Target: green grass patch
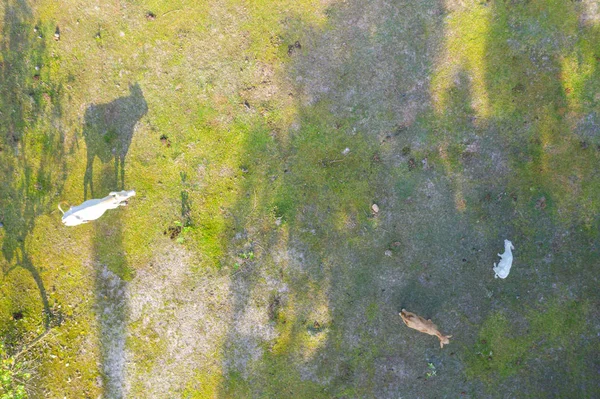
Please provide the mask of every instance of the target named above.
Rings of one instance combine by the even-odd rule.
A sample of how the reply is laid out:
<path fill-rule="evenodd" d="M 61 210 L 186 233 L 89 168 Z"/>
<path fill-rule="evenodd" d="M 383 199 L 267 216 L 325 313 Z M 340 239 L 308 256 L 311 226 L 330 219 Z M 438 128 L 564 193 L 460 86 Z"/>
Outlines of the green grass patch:
<path fill-rule="evenodd" d="M 472 347 L 468 349 L 466 360 L 467 364 L 467 377 L 482 380 L 491 390 L 503 381 L 523 369 L 530 367 L 535 360 L 542 358 L 547 360 L 547 352 L 554 350 L 565 350 L 560 362 L 568 375 L 577 375 L 582 372 L 581 353 L 581 348 L 572 346 L 573 342 L 577 341 L 580 334 L 588 333 L 587 316 L 589 312 L 589 304 L 581 302 L 572 301 L 565 303 L 554 302 L 544 309 L 535 309 L 529 308 L 525 313 L 528 326 L 517 332 L 514 323 L 509 320 L 506 315 L 500 312 L 493 313 L 485 320 L 479 333 L 478 342 Z"/>

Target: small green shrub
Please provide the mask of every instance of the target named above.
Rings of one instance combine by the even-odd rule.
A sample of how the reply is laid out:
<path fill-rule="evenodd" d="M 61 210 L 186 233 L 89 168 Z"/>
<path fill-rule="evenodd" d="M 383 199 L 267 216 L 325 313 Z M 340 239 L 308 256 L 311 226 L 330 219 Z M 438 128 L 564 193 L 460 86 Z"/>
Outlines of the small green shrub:
<path fill-rule="evenodd" d="M 30 374 L 24 371 L 24 367 L 22 363 L 17 362 L 14 357 L 8 356 L 5 349 L 4 344 L 0 341 L 0 399 L 24 399 L 28 397 L 24 385 L 25 381 L 30 378 Z"/>

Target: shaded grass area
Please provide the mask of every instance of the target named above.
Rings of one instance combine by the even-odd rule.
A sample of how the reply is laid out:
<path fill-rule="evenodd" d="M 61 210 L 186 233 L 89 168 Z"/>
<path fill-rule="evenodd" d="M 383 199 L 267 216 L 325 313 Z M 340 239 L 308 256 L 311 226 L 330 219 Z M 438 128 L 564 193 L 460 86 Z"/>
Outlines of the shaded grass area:
<path fill-rule="evenodd" d="M 33 365 L 32 395 L 171 397 L 368 397 L 489 396 L 596 395 L 597 336 L 598 193 L 598 29 L 585 4 L 554 1 L 514 2 L 370 2 L 244 2 L 232 0 L 203 2 L 177 1 L 93 5 L 74 1 L 60 10 L 48 1 L 31 8 L 22 2 L 4 2 L 2 41 L 2 109 L 1 178 L 3 269 L 0 330 L 13 354 L 50 330 L 25 356 Z M 127 208 L 113 211 L 95 224 L 64 231 L 53 208 L 59 200 L 82 202 L 92 182 L 96 198 L 119 187 L 139 192 Z M 429 317 L 454 339 L 443 351 L 432 338 L 406 329 L 396 314 L 403 307 Z M 515 265 L 507 281 L 493 280 L 491 267 L 504 237 L 515 243 Z M 196 341 L 183 340 L 178 312 L 195 305 L 210 310 L 204 321 L 188 326 Z M 176 254 L 171 266 L 187 278 L 175 288 L 164 274 L 156 273 L 164 253 Z M 138 320 L 128 320 L 132 298 L 146 298 L 143 287 L 166 295 L 146 304 Z M 134 366 L 118 363 L 114 377 L 106 370 L 115 343 L 119 362 L 129 358 Z M 101 275 L 110 271 L 118 289 L 112 292 Z M 61 29 L 60 41 L 51 40 L 57 24 Z M 102 316 L 103 305 L 112 305 L 112 315 Z M 223 334 L 206 344 L 215 322 L 214 335 Z M 206 296 L 180 294 L 198 289 Z M 134 101 L 134 85 L 144 94 Z M 431 363 L 438 375 L 427 378 Z M 160 373 L 171 366 L 175 375 Z"/>

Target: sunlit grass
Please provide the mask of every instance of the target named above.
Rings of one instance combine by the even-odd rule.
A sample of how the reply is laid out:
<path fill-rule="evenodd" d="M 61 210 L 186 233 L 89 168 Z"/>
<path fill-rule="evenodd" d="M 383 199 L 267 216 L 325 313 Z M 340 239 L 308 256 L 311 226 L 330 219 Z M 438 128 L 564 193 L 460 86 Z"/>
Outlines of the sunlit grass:
<path fill-rule="evenodd" d="M 470 1 L 460 6 L 448 6 L 449 13 L 445 21 L 442 51 L 436 62 L 431 85 L 431 93 L 435 110 L 440 114 L 448 107 L 448 92 L 452 87 L 457 85 L 459 74 L 464 73 L 468 76 L 471 93 L 471 105 L 479 118 L 486 118 L 490 116 L 490 103 L 486 79 L 486 38 L 489 34 L 491 14 L 491 8 L 479 1 Z"/>

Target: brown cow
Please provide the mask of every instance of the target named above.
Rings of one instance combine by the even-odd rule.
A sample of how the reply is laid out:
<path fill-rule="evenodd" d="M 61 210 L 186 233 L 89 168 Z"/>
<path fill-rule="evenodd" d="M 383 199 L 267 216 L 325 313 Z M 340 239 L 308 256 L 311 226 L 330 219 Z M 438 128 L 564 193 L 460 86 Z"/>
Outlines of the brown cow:
<path fill-rule="evenodd" d="M 445 336 L 439 331 L 437 327 L 430 319 L 426 320 L 420 316 L 417 315 L 402 308 L 400 315 L 405 324 L 409 327 L 415 329 L 420 332 L 428 334 L 437 336 L 439 339 L 441 348 L 443 348 L 444 344 L 449 344 L 449 340 L 452 336 L 451 335 Z"/>

